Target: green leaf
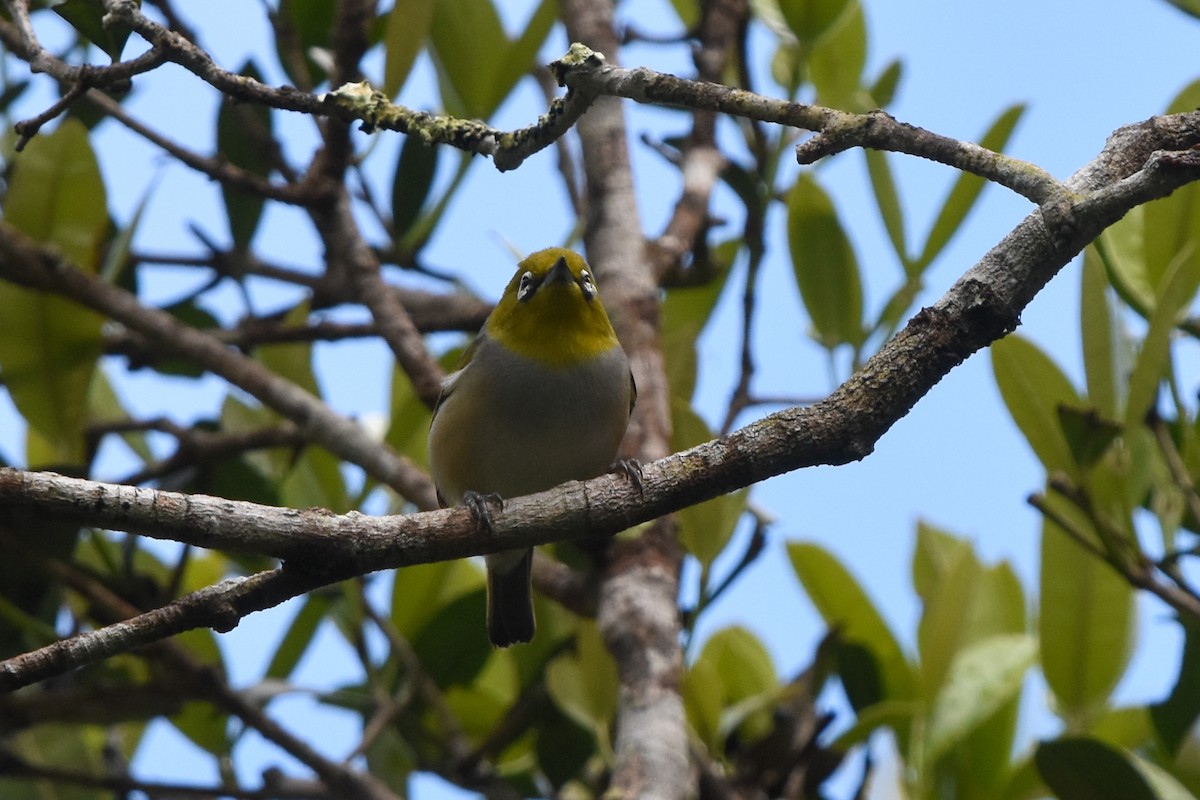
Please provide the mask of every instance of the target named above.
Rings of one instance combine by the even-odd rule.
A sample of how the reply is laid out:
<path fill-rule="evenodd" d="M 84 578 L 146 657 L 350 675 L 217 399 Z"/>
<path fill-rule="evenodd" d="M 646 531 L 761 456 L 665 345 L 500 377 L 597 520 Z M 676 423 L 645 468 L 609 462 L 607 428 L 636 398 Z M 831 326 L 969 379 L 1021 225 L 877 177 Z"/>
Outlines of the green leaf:
<path fill-rule="evenodd" d="M 307 88 L 325 81 L 327 77 L 324 66 L 329 61 L 314 58 L 314 51 L 329 51 L 332 46 L 331 34 L 335 27 L 336 5 L 325 0 L 279 0 L 277 9 L 271 16 L 276 34 L 274 38 L 279 62 L 293 82 L 297 85 Z"/>
<path fill-rule="evenodd" d="M 697 659 L 687 670 L 684 676 L 682 691 L 684 703 L 690 725 L 711 752 L 718 752 L 723 745 L 718 736 L 724 699 L 720 673 L 712 660 Z"/>
<path fill-rule="evenodd" d="M 727 266 L 710 280 L 700 285 L 669 288 L 661 307 L 661 339 L 671 397 L 690 403 L 694 393 L 696 374 L 696 341 L 706 326 L 721 295 L 727 285 L 731 270 Z"/>
<path fill-rule="evenodd" d="M 1171 297 L 1161 292 L 1168 273 L 1178 260 L 1200 262 L 1200 187 L 1190 183 L 1178 189 L 1166 197 L 1144 205 L 1144 243 L 1145 267 L 1153 285 L 1159 290 L 1160 297 Z M 1167 108 L 1167 114 L 1182 113 L 1200 108 L 1200 79 L 1181 90 Z M 1188 271 L 1200 271 L 1200 267 L 1193 263 Z"/>
<path fill-rule="evenodd" d="M 1124 749 L 1141 748 L 1152 740 L 1155 733 L 1151 719 L 1149 706 L 1124 706 L 1110 709 L 1097 716 L 1089 732 L 1090 735 L 1112 746 Z"/>
<path fill-rule="evenodd" d="M 1043 523 L 1040 574 L 1040 614 L 1038 618 L 1042 671 L 1070 731 L 1085 731 L 1090 718 L 1103 704 L 1124 673 L 1132 650 L 1134 631 L 1134 590 L 1104 562 L 1084 550 L 1054 523 L 1047 520 Z M 1074 513 L 1075 523 L 1087 530 L 1091 527 L 1080 514 Z M 1059 510 L 1064 514 L 1072 514 L 1065 501 Z"/>
<path fill-rule="evenodd" d="M 798 178 L 787 199 L 787 220 L 788 240 L 795 278 L 813 326 L 813 338 L 829 350 L 841 344 L 860 345 L 864 338 L 862 323 L 862 288 L 858 265 L 854 251 L 829 197 L 808 172 Z"/>
<path fill-rule="evenodd" d="M 1081 333 L 1088 399 L 1107 419 L 1118 419 L 1120 414 L 1119 383 L 1116 376 L 1125 372 L 1118 366 L 1118 322 L 1113 314 L 1103 265 L 1094 247 L 1089 247 L 1085 250 L 1081 278 Z"/>
<path fill-rule="evenodd" d="M 384 93 L 389 97 L 395 97 L 403 86 L 419 53 L 423 48 L 430 29 L 436 3 L 432 0 L 397 0 L 388 17 L 384 38 L 386 56 L 384 74 Z"/>
<path fill-rule="evenodd" d="M 21 758 L 35 764 L 95 774 L 103 774 L 105 763 L 106 729 L 98 725 L 83 726 L 53 723 L 39 725 L 6 738 L 6 748 Z M 56 782 L 0 777 L 0 796 L 7 800 L 112 800 L 112 791 L 66 785 Z"/>
<path fill-rule="evenodd" d="M 1149 325 L 1129 381 L 1128 398 L 1124 421 L 1127 429 L 1133 429 L 1141 425 L 1147 413 L 1155 404 L 1159 386 L 1170 365 L 1170 339 L 1180 315 L 1186 310 L 1192 301 L 1200 284 L 1200 257 L 1182 251 L 1174 259 L 1164 275 L 1155 299 L 1154 311 L 1149 318 Z"/>
<path fill-rule="evenodd" d="M 875 731 L 885 727 L 897 733 L 907 730 L 918 710 L 916 704 L 910 701 L 884 701 L 873 704 L 858 711 L 856 719 L 851 727 L 836 737 L 830 748 L 843 753 L 850 751 L 852 747 L 866 742 Z"/>
<path fill-rule="evenodd" d="M 940 695 L 954 667 L 965 651 L 978 643 L 998 636 L 1024 634 L 1026 630 L 1024 593 L 1011 567 L 1006 563 L 986 567 L 981 564 L 969 544 L 953 547 L 946 539 L 947 534 L 926 529 L 918 532 L 918 549 L 914 561 L 914 576 L 925 573 L 920 582 L 927 583 L 925 608 L 918 627 L 918 642 L 920 653 L 921 696 L 930 704 Z M 987 738 L 1005 738 L 1005 725 L 998 721 Z M 1009 742 L 1005 741 L 1000 748 L 1007 755 Z M 977 747 L 971 754 L 982 756 Z"/>
<path fill-rule="evenodd" d="M 817 100 L 821 105 L 853 111 L 866 111 L 867 102 L 861 95 L 860 88 L 867 50 L 867 32 L 864 14 L 859 0 L 852 0 L 847 9 L 813 47 L 808 59 L 809 77 L 817 91 Z"/>
<path fill-rule="evenodd" d="M 896 255 L 904 266 L 907 274 L 909 269 L 903 211 L 896 188 L 886 152 L 868 149 L 864 153 L 874 193 L 875 200 Z"/>
<path fill-rule="evenodd" d="M 958 742 L 1018 694 L 1026 671 L 1036 660 L 1037 644 L 1026 634 L 1003 634 L 982 640 L 961 651 L 950 666 L 945 682 L 935 699 L 925 730 L 924 758 L 931 765 L 948 752 Z"/>
<path fill-rule="evenodd" d="M 533 67 L 536 53 L 554 21 L 557 5 L 549 0 L 543 0 L 522 29 L 523 33 L 515 42 L 509 40 L 491 0 L 441 0 L 435 4 L 430 31 L 436 63 L 443 81 L 443 103 L 454 113 L 482 119 L 489 117 L 507 96 L 520 78 Z"/>
<path fill-rule="evenodd" d="M 705 644 L 697 661 L 706 663 L 719 683 L 721 710 L 714 733 L 715 742 L 721 743 L 737 729 L 744 741 L 756 741 L 771 731 L 772 723 L 768 702 L 776 697 L 780 685 L 769 654 L 765 648 L 751 632 L 741 627 L 730 627 L 718 631 Z"/>
<path fill-rule="evenodd" d="M 337 513 L 344 513 L 351 510 L 344 479 L 342 475 L 340 459 L 322 448 L 308 447 L 299 454 L 279 486 L 279 495 L 284 506 L 291 508 L 306 508 L 317 507 Z"/>
<path fill-rule="evenodd" d="M 1195 796 L 1178 780 L 1174 776 L 1161 766 L 1145 759 L 1135 752 L 1128 755 L 1130 761 L 1147 783 L 1158 800 L 1196 800 Z"/>
<path fill-rule="evenodd" d="M 690 31 L 694 29 L 700 20 L 700 13 L 698 0 L 671 0 L 671 5 L 685 28 Z"/>
<path fill-rule="evenodd" d="M 935 590 L 929 595 L 918 627 L 919 671 L 922 697 L 930 701 L 934 698 L 961 648 L 968 644 L 969 636 L 967 618 L 973 604 L 975 590 L 980 580 L 982 566 L 968 545 L 957 551 L 956 557 L 946 565 Z"/>
<path fill-rule="evenodd" d="M 1149 705 L 1149 715 L 1155 730 L 1167 751 L 1173 757 L 1177 755 L 1181 746 L 1200 715 L 1200 625 L 1186 617 L 1179 619 L 1186 636 L 1178 676 L 1169 696 L 1161 702 Z"/>
<path fill-rule="evenodd" d="M 1145 256 L 1144 227 L 1145 206 L 1139 206 L 1132 209 L 1120 220 L 1105 230 L 1093 245 L 1105 269 L 1108 279 L 1119 297 L 1141 316 L 1148 317 L 1153 310 L 1156 284 L 1149 273 Z"/>
<path fill-rule="evenodd" d="M 594 623 L 581 620 L 576 632 L 574 652 L 565 653 L 551 661 L 546 670 L 546 688 L 558 708 L 568 717 L 597 736 L 599 742 L 608 742 L 607 730 L 615 715 L 619 682 L 616 665 L 606 648 Z"/>
<path fill-rule="evenodd" d="M 788 545 L 788 553 L 800 583 L 828 626 L 839 628 L 844 642 L 863 644 L 874 657 L 883 679 L 884 700 L 907 700 L 913 696 L 913 679 L 912 670 L 894 636 L 860 585 L 833 555 L 815 544 L 795 542 Z"/>
<path fill-rule="evenodd" d="M 885 108 L 891 104 L 903 75 L 903 63 L 898 59 L 894 59 L 884 69 L 869 90 L 872 99 L 877 108 Z"/>
<path fill-rule="evenodd" d="M 1047 785 L 1060 800 L 1157 800 L 1156 796 L 1138 770 L 1133 767 L 1125 756 L 1118 751 L 1094 739 L 1077 737 L 1039 743 L 1035 755 L 1035 763 Z"/>
<path fill-rule="evenodd" d="M 922 272 L 940 253 L 961 227 L 986 184 L 984 178 L 964 172 L 956 180 L 933 225 L 922 252 L 917 260 L 918 272 Z M 981 146 L 997 152 L 1002 152 L 1026 108 L 1025 104 L 1016 104 L 1004 110 L 984 135 L 980 142 Z"/>
<path fill-rule="evenodd" d="M 12 170 L 4 203 L 4 220 L 37 242 L 54 245 L 75 266 L 94 274 L 98 266 L 100 247 L 109 224 L 105 186 L 85 128 L 77 120 L 67 119 L 51 134 L 36 136 L 12 162 Z"/>
<path fill-rule="evenodd" d="M 217 146 L 222 155 L 234 166 L 265 179 L 272 172 L 274 152 L 278 145 L 274 139 L 271 110 L 263 105 L 241 101 L 228 96 L 223 96 L 217 119 Z M 223 181 L 221 187 L 233 243 L 238 250 L 244 251 L 249 248 L 260 221 L 265 201 L 262 196 L 234 187 Z M 241 75 L 260 81 L 262 76 L 253 61 L 248 61 L 240 71 Z"/>
<path fill-rule="evenodd" d="M 506 713 L 516 701 L 519 688 L 517 671 L 513 651 L 497 651 L 488 660 L 483 670 L 472 683 L 450 687 L 445 694 L 447 705 L 455 718 L 460 722 L 463 732 L 480 743 L 490 735 L 503 720 Z"/>
<path fill-rule="evenodd" d="M 325 618 L 330 606 L 329 596 L 319 592 L 315 592 L 306 596 L 303 604 L 288 627 L 287 631 L 274 653 L 264 675 L 264 679 L 285 679 L 289 677 L 307 650 L 320 624 Z"/>
<path fill-rule="evenodd" d="M 917 534 L 912 567 L 913 587 L 924 603 L 929 603 L 933 594 L 947 573 L 960 558 L 963 550 L 971 547 L 968 543 L 950 533 L 937 528 L 923 521 L 918 521 Z"/>
<path fill-rule="evenodd" d="M 808 48 L 833 27 L 850 5 L 850 0 L 779 0 L 779 9 L 788 26 L 803 46 Z"/>
<path fill-rule="evenodd" d="M 106 27 L 102 21 L 106 13 L 104 0 L 51 0 L 49 6 L 61 17 L 73 26 L 83 38 L 100 48 L 115 62 L 119 60 L 132 29 L 126 24 L 114 24 Z"/>
<path fill-rule="evenodd" d="M 486 591 L 478 590 L 463 595 L 439 608 L 429 621 L 411 641 L 414 650 L 429 676 L 443 690 L 455 685 L 465 685 L 472 682 L 486 663 L 492 651 L 485 632 Z"/>
<path fill-rule="evenodd" d="M 1075 463 L 1087 470 L 1096 465 L 1123 430 L 1121 424 L 1101 416 L 1093 409 L 1080 409 L 1063 405 L 1058 407 L 1059 425 L 1066 439 Z"/>
<path fill-rule="evenodd" d="M 462 596 L 476 592 L 484 587 L 485 580 L 480 569 L 466 559 L 409 566 L 396 571 L 393 586 L 392 611 L 392 622 L 400 632 L 410 640 L 426 629 L 441 608 Z"/>
<path fill-rule="evenodd" d="M 551 706 L 539 714 L 535 730 L 537 738 L 536 753 L 538 766 L 554 788 L 559 790 L 558 797 L 570 793 L 560 791 L 580 774 L 588 762 L 597 753 L 597 741 L 592 732 L 579 725 Z"/>
<path fill-rule="evenodd" d="M 1172 5 L 1190 16 L 1200 19 L 1200 0 L 1166 0 Z"/>
<path fill-rule="evenodd" d="M 0 283 L 0 374 L 18 410 L 35 433 L 52 449 L 29 466 L 81 465 L 85 456 L 84 430 L 86 425 L 89 384 L 102 351 L 101 316 L 70 301 L 7 283 Z M 98 248 L 108 225 L 104 185 L 84 127 L 75 120 L 67 120 L 51 134 L 34 138 L 14 163 L 3 214 L 7 223 L 37 241 L 55 246 L 77 267 L 93 273 L 98 265 Z"/>
<path fill-rule="evenodd" d="M 1063 406 L 1079 408 L 1082 404 L 1073 386 L 1059 368 L 1034 344 L 1015 334 L 994 343 L 990 349 L 994 377 L 1010 414 L 1035 453 L 1048 471 L 1059 470 L 1074 474 L 1077 466 L 1059 418 L 1059 408 Z"/>
<path fill-rule="evenodd" d="M 416 221 L 428 197 L 435 176 L 440 148 L 424 144 L 417 136 L 407 136 L 402 146 L 392 186 L 392 203 L 393 231 L 396 242 L 400 242 Z"/>
<path fill-rule="evenodd" d="M 509 46 L 494 76 L 493 95 L 493 103 L 496 108 L 508 96 L 519 80 L 527 74 L 536 66 L 537 53 L 553 26 L 558 21 L 559 0 L 541 0 L 528 21 L 520 28 L 521 33 Z"/>
<path fill-rule="evenodd" d="M 743 489 L 685 508 L 679 512 L 680 528 L 680 540 L 688 550 L 706 569 L 726 546 L 746 505 L 748 490 Z M 672 450 L 678 452 L 713 439 L 713 433 L 687 402 L 672 399 Z"/>
<path fill-rule="evenodd" d="M 220 756 L 229 755 L 232 744 L 228 734 L 228 715 L 219 711 L 217 706 L 207 702 L 196 701 L 186 703 L 179 712 L 169 717 L 170 722 L 193 743 L 207 752 Z"/>

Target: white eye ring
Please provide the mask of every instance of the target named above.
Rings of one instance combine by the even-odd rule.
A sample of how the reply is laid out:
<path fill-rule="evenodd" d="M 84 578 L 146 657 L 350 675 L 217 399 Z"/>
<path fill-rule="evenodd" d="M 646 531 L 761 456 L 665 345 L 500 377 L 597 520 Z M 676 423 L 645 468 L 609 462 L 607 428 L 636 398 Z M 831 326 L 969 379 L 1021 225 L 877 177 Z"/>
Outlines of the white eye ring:
<path fill-rule="evenodd" d="M 534 277 L 531 271 L 527 271 L 521 276 L 517 292 L 517 299 L 520 301 L 526 300 L 534 287 Z"/>
<path fill-rule="evenodd" d="M 587 299 L 591 299 L 596 293 L 596 288 L 592 276 L 588 270 L 582 270 L 580 274 L 580 284 L 582 292 Z"/>

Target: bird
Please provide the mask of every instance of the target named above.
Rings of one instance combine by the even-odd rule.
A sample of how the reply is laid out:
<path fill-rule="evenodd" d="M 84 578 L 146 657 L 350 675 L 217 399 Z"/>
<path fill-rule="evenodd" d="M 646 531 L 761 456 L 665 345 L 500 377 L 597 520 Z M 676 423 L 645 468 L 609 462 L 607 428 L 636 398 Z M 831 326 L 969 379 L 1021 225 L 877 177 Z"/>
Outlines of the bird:
<path fill-rule="evenodd" d="M 489 503 L 546 490 L 568 481 L 590 479 L 615 468 L 629 473 L 631 462 L 616 459 L 638 393 L 630 365 L 601 301 L 595 277 L 584 258 L 570 249 L 551 247 L 532 253 L 519 263 L 500 300 L 452 373 L 445 378 L 429 430 L 429 468 L 442 506 L 466 505 L 484 528 L 491 526 Z M 500 648 L 532 640 L 535 628 L 531 589 L 532 548 L 487 554 L 487 634 L 492 645 Z"/>

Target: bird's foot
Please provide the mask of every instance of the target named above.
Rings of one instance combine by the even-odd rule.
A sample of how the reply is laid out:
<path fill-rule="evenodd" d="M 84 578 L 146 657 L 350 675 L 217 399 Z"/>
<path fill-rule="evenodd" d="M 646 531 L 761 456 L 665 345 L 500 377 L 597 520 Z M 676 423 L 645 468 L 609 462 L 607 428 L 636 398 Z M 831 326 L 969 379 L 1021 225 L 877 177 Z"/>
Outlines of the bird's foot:
<path fill-rule="evenodd" d="M 470 511 L 479 529 L 486 532 L 490 535 L 496 533 L 492 516 L 492 508 L 500 512 L 503 508 L 503 501 L 500 495 L 496 493 L 481 494 L 473 491 L 466 491 L 463 496 L 462 504 Z"/>
<path fill-rule="evenodd" d="M 610 466 L 609 471 L 624 476 L 633 486 L 638 491 L 639 495 L 643 493 L 643 471 L 640 462 L 635 458 L 628 458 L 624 459 L 619 459 Z"/>

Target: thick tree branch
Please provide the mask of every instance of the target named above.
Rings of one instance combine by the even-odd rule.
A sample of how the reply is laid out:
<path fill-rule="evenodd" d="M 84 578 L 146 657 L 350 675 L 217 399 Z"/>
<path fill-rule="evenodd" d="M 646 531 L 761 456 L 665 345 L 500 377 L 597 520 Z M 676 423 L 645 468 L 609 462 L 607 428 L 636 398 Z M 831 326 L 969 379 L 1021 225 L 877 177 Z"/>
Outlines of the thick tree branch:
<path fill-rule="evenodd" d="M 877 440 L 951 369 L 1016 326 L 1021 311 L 1058 270 L 1128 210 L 1200 178 L 1200 111 L 1154 119 L 1116 131 L 1101 155 L 1071 178 L 1065 199 L 1026 218 L 931 307 L 922 310 L 861 369 L 824 400 L 807 407 L 786 409 L 713 441 L 644 466 L 641 490 L 612 475 L 511 501 L 495 517 L 495 536 L 478 534 L 468 511 L 457 509 L 378 519 L 356 514 L 338 516 L 317 510 L 274 509 L 231 501 L 113 486 L 43 474 L 0 469 L 0 504 L 45 520 L 58 519 L 143 533 L 207 546 L 250 550 L 328 567 L 322 575 L 290 568 L 218 584 L 134 620 L 70 639 L 0 664 L 0 685 L 9 690 L 197 626 L 228 630 L 243 616 L 321 585 L 370 570 L 548 542 L 570 535 L 605 535 L 785 472 L 819 464 L 842 464 L 867 456 Z"/>

